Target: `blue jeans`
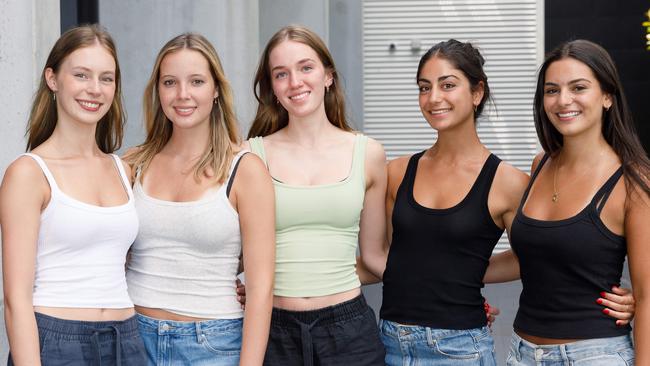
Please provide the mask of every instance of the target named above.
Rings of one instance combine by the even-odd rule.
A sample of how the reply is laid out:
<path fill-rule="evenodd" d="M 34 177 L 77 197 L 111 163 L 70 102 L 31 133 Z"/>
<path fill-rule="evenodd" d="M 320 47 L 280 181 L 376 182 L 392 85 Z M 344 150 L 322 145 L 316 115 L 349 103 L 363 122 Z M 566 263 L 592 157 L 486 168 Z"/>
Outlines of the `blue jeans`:
<path fill-rule="evenodd" d="M 199 366 L 206 365 L 215 366 L 238 366 L 242 340 L 242 319 L 224 319 L 195 322 L 185 322 L 160 320 L 137 314 L 140 333 L 144 343 L 148 358 L 148 366 L 181 366 L 186 365 Z"/>
<path fill-rule="evenodd" d="M 465 365 L 480 366 L 497 366 L 494 354 L 494 343 L 488 327 L 464 330 L 440 329 L 414 325 L 405 325 L 381 319 L 380 324 L 381 338 L 386 349 L 386 365 L 391 366 L 461 366 Z"/>
<path fill-rule="evenodd" d="M 39 313 L 35 313 L 38 330 L 41 361 L 42 366 L 85 366 L 90 365 L 113 366 L 142 366 L 146 358 L 143 344 L 138 333 L 137 324 L 135 316 L 123 321 L 81 321 L 60 319 Z M 7 362 L 9 366 L 14 365 L 10 354 Z"/>
<path fill-rule="evenodd" d="M 507 366 L 562 366 L 566 365 L 579 366 L 629 366 L 634 365 L 634 349 L 629 335 L 616 337 L 592 339 L 557 345 L 536 345 L 524 340 L 514 332 L 511 339 L 511 346 L 507 361 Z"/>

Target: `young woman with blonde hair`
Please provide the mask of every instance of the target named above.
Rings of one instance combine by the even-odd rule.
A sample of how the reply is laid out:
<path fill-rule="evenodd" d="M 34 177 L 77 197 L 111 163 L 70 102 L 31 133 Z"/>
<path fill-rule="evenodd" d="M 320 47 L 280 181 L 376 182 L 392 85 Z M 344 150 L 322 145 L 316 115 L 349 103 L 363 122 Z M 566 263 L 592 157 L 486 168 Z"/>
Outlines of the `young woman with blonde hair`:
<path fill-rule="evenodd" d="M 9 365 L 86 365 L 102 363 L 112 365 L 143 365 L 146 356 L 138 331 L 133 304 L 128 295 L 124 269 L 127 251 L 139 229 L 129 178 L 130 171 L 113 152 L 120 147 L 124 120 L 120 87 L 121 77 L 114 43 L 110 35 L 97 24 L 70 29 L 57 40 L 47 59 L 29 118 L 27 153 L 12 163 L 6 171 L 0 192 L 0 221 L 2 229 L 2 248 L 5 318 L 10 348 Z"/>
<path fill-rule="evenodd" d="M 385 155 L 380 143 L 352 131 L 345 118 L 344 97 L 332 57 L 321 39 L 307 28 L 300 26 L 285 26 L 273 36 L 264 49 L 254 81 L 256 99 L 259 103 L 256 117 L 249 132 L 250 149 L 263 159 L 272 176 L 276 197 L 276 270 L 271 328 L 265 365 L 384 365 L 384 351 L 379 337 L 374 313 L 367 305 L 360 291 L 360 282 L 355 270 L 357 244 L 363 252 L 372 246 L 371 242 L 384 240 L 384 198 L 386 182 Z"/>
<path fill-rule="evenodd" d="M 141 225 L 132 250 L 127 272 L 129 291 L 138 311 L 138 320 L 149 358 L 149 364 L 228 365 L 258 365 L 262 363 L 267 340 L 271 312 L 274 256 L 274 197 L 270 176 L 259 158 L 239 148 L 239 138 L 231 91 L 216 52 L 208 40 L 199 34 L 187 33 L 171 39 L 159 52 L 144 94 L 143 106 L 147 136 L 145 142 L 127 153 L 127 159 L 135 171 L 134 190 L 136 206 Z M 242 311 L 235 292 L 235 282 L 241 254 L 246 273 L 247 291 L 247 308 Z"/>

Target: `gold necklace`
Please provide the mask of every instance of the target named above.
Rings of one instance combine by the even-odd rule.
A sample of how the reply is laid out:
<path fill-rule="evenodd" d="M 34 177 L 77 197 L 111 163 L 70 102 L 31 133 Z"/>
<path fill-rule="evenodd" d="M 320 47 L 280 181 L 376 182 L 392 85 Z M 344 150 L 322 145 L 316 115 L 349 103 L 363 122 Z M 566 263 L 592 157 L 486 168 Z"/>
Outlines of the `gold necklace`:
<path fill-rule="evenodd" d="M 553 193 L 551 199 L 553 203 L 557 203 L 559 200 L 559 191 L 557 187 L 557 174 L 559 169 L 560 163 L 560 154 L 558 154 L 557 158 L 557 162 L 555 166 L 553 177 Z M 586 175 L 589 170 L 590 169 L 585 169 L 585 171 L 580 174 L 577 178 L 581 178 L 585 175 Z M 600 160 L 606 151 L 604 150 L 598 154 Z"/>
<path fill-rule="evenodd" d="M 551 199 L 553 203 L 556 203 L 559 199 L 559 193 L 557 189 L 556 181 L 557 173 L 559 169 L 559 153 L 557 163 L 555 166 L 553 177 L 553 192 L 552 197 Z"/>

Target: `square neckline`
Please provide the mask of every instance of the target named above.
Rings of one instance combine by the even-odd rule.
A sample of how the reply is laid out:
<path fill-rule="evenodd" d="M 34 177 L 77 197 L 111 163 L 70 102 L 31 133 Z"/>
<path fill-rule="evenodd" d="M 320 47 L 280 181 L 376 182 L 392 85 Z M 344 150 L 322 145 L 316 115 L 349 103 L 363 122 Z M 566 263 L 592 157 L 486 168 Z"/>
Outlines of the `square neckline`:
<path fill-rule="evenodd" d="M 594 194 L 588 204 L 575 214 L 566 218 L 554 220 L 545 220 L 536 218 L 529 216 L 524 213 L 524 207 L 528 201 L 529 195 L 534 183 L 542 168 L 550 156 L 545 154 L 534 173 L 521 201 L 517 212 L 516 219 L 523 221 L 524 223 L 540 227 L 554 227 L 572 224 L 586 217 L 590 217 L 599 228 L 604 231 L 608 236 L 612 236 L 617 239 L 624 239 L 625 237 L 614 232 L 606 226 L 600 217 L 600 212 L 597 211 L 597 199 L 608 199 L 610 194 L 603 195 L 606 188 L 610 185 L 615 185 L 620 177 L 618 172 L 622 172 L 623 166 L 618 167 Z"/>
<path fill-rule="evenodd" d="M 308 189 L 329 188 L 343 185 L 350 181 L 354 177 L 358 158 L 358 149 L 360 149 L 360 142 L 362 134 L 355 134 L 355 139 L 353 148 L 351 164 L 347 176 L 341 181 L 323 184 L 313 185 L 299 185 L 287 183 L 281 181 L 272 176 L 271 176 L 273 184 L 281 187 L 293 189 Z M 266 152 L 264 144 L 264 138 L 260 135 L 259 140 L 260 151 L 263 157 L 264 163 L 269 171 L 270 174 L 269 166 L 266 157 Z"/>

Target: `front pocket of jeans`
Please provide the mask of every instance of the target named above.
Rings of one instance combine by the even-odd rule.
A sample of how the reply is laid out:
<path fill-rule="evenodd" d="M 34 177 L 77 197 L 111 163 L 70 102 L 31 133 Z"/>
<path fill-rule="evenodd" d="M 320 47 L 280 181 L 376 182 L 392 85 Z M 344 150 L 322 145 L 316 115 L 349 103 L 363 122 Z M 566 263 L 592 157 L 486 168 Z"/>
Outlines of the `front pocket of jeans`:
<path fill-rule="evenodd" d="M 473 337 L 468 333 L 463 332 L 458 334 L 432 340 L 432 345 L 437 352 L 447 357 L 457 359 L 478 359 L 480 355 L 475 346 Z"/>
<path fill-rule="evenodd" d="M 205 333 L 200 335 L 202 346 L 208 351 L 221 356 L 237 356 L 240 354 L 242 341 L 241 332 L 230 332 L 226 333 L 213 333 L 206 335 Z"/>

